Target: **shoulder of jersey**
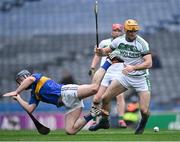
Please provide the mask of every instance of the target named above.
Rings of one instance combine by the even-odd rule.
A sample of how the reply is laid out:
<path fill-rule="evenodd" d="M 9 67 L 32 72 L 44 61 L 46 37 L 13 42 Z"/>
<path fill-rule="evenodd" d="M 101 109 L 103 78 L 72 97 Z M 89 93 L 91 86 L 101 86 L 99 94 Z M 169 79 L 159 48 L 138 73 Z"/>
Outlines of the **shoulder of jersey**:
<path fill-rule="evenodd" d="M 100 42 L 107 42 L 111 41 L 111 38 L 107 38 L 109 39 L 105 39 Z"/>
<path fill-rule="evenodd" d="M 141 44 L 147 46 L 148 46 L 148 42 L 141 37 L 142 36 L 137 35 L 137 36 L 136 40 Z"/>
<path fill-rule="evenodd" d="M 125 36 L 123 35 L 121 36 L 120 36 L 114 39 L 113 41 L 117 40 L 118 41 L 125 38 Z"/>

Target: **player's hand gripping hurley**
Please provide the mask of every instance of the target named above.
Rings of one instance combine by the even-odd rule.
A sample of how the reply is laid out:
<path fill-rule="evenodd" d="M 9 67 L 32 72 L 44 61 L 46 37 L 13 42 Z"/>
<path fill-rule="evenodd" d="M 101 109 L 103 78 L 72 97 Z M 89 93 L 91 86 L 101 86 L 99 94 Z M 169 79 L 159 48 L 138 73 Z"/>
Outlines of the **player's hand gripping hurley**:
<path fill-rule="evenodd" d="M 43 135 L 47 135 L 50 131 L 50 129 L 42 124 L 30 113 L 26 111 L 29 116 L 32 120 L 39 133 Z M 16 97 L 18 94 L 14 91 L 12 92 L 10 92 L 3 95 L 5 97 L 14 97 L 12 98 L 16 99 Z"/>

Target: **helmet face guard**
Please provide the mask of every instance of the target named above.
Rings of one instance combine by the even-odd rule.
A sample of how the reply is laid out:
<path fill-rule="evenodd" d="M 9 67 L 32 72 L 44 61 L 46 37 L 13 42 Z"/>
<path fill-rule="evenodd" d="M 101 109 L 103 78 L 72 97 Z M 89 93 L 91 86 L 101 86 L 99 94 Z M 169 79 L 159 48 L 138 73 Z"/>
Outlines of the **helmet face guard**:
<path fill-rule="evenodd" d="M 124 24 L 124 28 L 125 32 L 130 31 L 136 31 L 140 30 L 140 28 L 137 22 L 138 21 L 136 21 L 132 19 L 127 19 L 129 20 L 126 20 Z"/>
<path fill-rule="evenodd" d="M 18 84 L 19 84 L 27 77 L 31 75 L 31 73 L 27 70 L 23 70 L 21 71 L 16 75 L 16 79 L 15 79 Z"/>

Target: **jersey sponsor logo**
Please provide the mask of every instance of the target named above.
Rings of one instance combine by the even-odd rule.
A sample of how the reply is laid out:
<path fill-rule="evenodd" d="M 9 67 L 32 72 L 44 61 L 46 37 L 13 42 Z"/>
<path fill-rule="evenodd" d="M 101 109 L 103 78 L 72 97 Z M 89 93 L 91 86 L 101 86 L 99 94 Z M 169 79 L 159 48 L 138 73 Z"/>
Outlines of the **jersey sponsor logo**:
<path fill-rule="evenodd" d="M 120 43 L 117 49 L 118 50 L 120 51 L 121 56 L 131 58 L 136 58 L 141 57 L 141 53 L 137 48 L 136 46 L 126 44 L 122 43 Z"/>
<path fill-rule="evenodd" d="M 118 47 L 118 49 L 123 50 L 125 50 L 135 52 L 139 52 L 139 51 L 136 46 L 131 45 L 122 43 L 120 43 Z"/>

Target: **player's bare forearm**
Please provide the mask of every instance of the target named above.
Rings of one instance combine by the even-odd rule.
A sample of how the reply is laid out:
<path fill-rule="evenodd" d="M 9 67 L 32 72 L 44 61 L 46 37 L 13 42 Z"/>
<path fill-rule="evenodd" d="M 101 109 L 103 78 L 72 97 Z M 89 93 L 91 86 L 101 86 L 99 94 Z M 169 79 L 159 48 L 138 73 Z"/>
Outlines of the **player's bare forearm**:
<path fill-rule="evenodd" d="M 90 67 L 95 69 L 97 65 L 100 61 L 101 57 L 95 54 L 92 61 L 91 65 L 92 66 Z"/>
<path fill-rule="evenodd" d="M 144 61 L 143 63 L 136 65 L 134 67 L 135 70 L 139 70 L 148 69 L 152 67 L 152 58 L 151 54 L 149 54 L 143 57 Z"/>
<path fill-rule="evenodd" d="M 109 47 L 105 47 L 107 48 L 103 48 L 103 56 L 107 56 L 108 54 L 112 52 L 112 49 Z"/>
<path fill-rule="evenodd" d="M 31 76 L 29 77 L 27 77 L 16 90 L 17 94 L 19 94 L 24 90 L 28 88 L 35 80 L 35 78 Z"/>
<path fill-rule="evenodd" d="M 125 65 L 125 68 L 122 70 L 123 74 L 127 74 L 126 75 L 131 72 L 133 71 L 140 70 L 148 69 L 152 67 L 152 59 L 150 54 L 147 55 L 143 57 L 144 61 L 143 63 L 135 65 Z"/>
<path fill-rule="evenodd" d="M 101 57 L 95 54 L 92 61 L 91 66 L 88 73 L 92 78 L 94 76 L 97 64 L 100 62 Z"/>
<path fill-rule="evenodd" d="M 108 54 L 108 53 L 112 52 L 112 49 L 109 47 L 105 47 L 107 48 L 95 48 L 94 51 L 98 56 L 107 56 Z"/>
<path fill-rule="evenodd" d="M 142 62 L 144 63 L 140 64 L 134 66 L 134 70 L 142 70 L 151 68 L 151 65 L 147 62 Z"/>
<path fill-rule="evenodd" d="M 17 95 L 16 99 L 17 101 L 23 108 L 24 109 L 28 112 L 31 113 L 35 110 L 36 106 L 35 104 L 28 104 L 28 102 L 27 102 L 20 97 L 20 95 Z"/>
<path fill-rule="evenodd" d="M 11 91 L 13 92 L 9 92 L 2 95 L 5 97 L 10 97 L 18 95 L 17 94 L 17 92 L 15 91 Z"/>

